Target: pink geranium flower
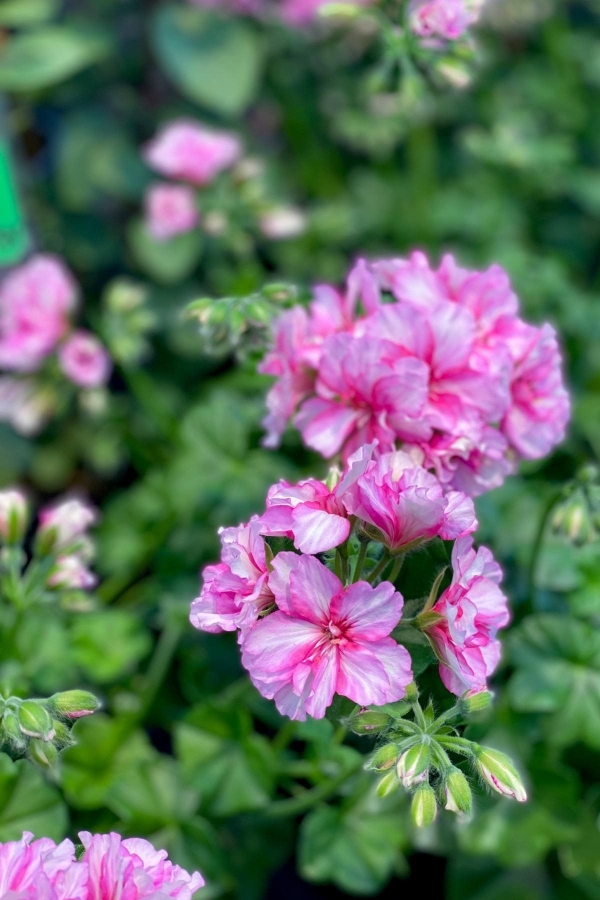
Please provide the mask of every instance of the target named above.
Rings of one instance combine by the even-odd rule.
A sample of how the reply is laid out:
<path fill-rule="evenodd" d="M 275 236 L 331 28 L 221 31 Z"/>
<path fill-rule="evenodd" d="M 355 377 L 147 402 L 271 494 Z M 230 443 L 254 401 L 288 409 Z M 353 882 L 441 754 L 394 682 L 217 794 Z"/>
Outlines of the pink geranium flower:
<path fill-rule="evenodd" d="M 222 171 L 232 166 L 241 156 L 241 145 L 237 137 L 228 133 L 211 129 L 197 122 L 189 120 L 177 120 L 164 126 L 157 135 L 145 148 L 144 155 L 147 164 L 153 169 L 163 175 L 201 186 L 208 184 Z"/>
<path fill-rule="evenodd" d="M 202 573 L 203 583 L 200 595 L 192 604 L 190 618 L 192 625 L 198 629 L 210 632 L 230 631 L 250 627 L 256 620 L 260 612 L 273 603 L 273 596 L 267 579 L 268 570 L 262 521 L 255 515 L 248 524 L 220 530 L 222 550 L 220 563 L 206 567 Z"/>
<path fill-rule="evenodd" d="M 111 360 L 105 348 L 99 340 L 91 333 L 83 330 L 76 330 L 70 334 L 66 341 L 61 345 L 58 355 L 60 367 L 69 380 L 80 387 L 88 389 L 99 387 L 106 383 L 110 375 L 111 369 Z"/>
<path fill-rule="evenodd" d="M 477 21 L 482 4 L 481 0 L 411 0 L 409 15 L 411 28 L 419 36 L 425 38 L 435 38 L 447 40 L 456 40 L 463 36 L 470 25 Z"/>
<path fill-rule="evenodd" d="M 453 577 L 451 585 L 431 609 L 443 618 L 426 630 L 440 660 L 440 676 L 448 690 L 459 696 L 465 693 L 473 694 L 486 689 L 487 680 L 499 662 L 501 648 L 496 636 L 499 629 L 508 625 L 509 617 L 506 598 L 498 586 L 503 574 L 487 548 L 473 549 L 473 539 L 463 536 L 456 541 L 452 552 Z"/>
<path fill-rule="evenodd" d="M 44 534 L 52 529 L 55 533 L 56 546 L 60 548 L 67 548 L 84 537 L 87 530 L 98 521 L 98 511 L 85 500 L 73 496 L 59 501 L 41 510 L 39 514 L 39 533 Z"/>
<path fill-rule="evenodd" d="M 444 493 L 438 480 L 423 468 L 414 464 L 414 459 L 402 451 L 385 454 L 369 464 L 365 471 L 343 496 L 343 502 L 348 512 L 367 523 L 369 534 L 394 553 L 438 536 L 445 540 L 452 540 L 476 528 L 477 522 L 472 500 L 464 494 L 457 492 Z"/>
<path fill-rule="evenodd" d="M 372 704 L 380 705 L 400 699 L 412 679 L 410 655 L 389 636 L 400 619 L 403 603 L 402 597 L 391 584 L 384 582 L 375 588 L 362 581 L 345 588 L 337 577 L 315 558 L 283 552 L 273 560 L 270 584 L 279 610 L 259 621 L 246 636 L 243 647 L 243 661 L 254 683 L 264 696 L 274 700 L 280 712 L 294 719 L 304 720 L 307 714 L 321 719 L 337 693 L 365 706 Z"/>
<path fill-rule="evenodd" d="M 197 224 L 199 219 L 195 191 L 187 185 L 168 184 L 158 183 L 150 186 L 145 195 L 145 219 L 148 232 L 158 241 L 165 241 L 177 235 L 193 230 Z"/>
<path fill-rule="evenodd" d="M 57 846 L 52 840 L 45 838 L 34 840 L 32 833 L 24 832 L 21 840 L 0 844 L 0 900 L 88 900 L 87 887 L 87 871 L 84 865 L 75 861 L 75 846 L 68 840 Z"/>
<path fill-rule="evenodd" d="M 11 370 L 25 372 L 34 371 L 53 350 L 68 328 L 69 313 L 74 309 L 77 297 L 77 290 L 72 276 L 60 260 L 51 256 L 37 255 L 5 277 L 0 286 L 0 367 Z"/>

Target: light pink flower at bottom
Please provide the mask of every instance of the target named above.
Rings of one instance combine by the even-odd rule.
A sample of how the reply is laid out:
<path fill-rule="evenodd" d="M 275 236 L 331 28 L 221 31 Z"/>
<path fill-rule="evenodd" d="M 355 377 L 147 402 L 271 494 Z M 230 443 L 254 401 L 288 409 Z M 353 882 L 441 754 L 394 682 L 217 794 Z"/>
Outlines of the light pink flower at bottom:
<path fill-rule="evenodd" d="M 59 363 L 63 372 L 69 380 L 80 387 L 89 389 L 98 387 L 106 383 L 111 371 L 111 361 L 106 350 L 99 340 L 89 332 L 79 330 L 72 333 L 61 346 L 59 352 Z"/>
<path fill-rule="evenodd" d="M 391 584 L 385 582 L 374 588 L 365 582 L 358 582 L 345 589 L 337 577 L 314 557 L 282 552 L 273 560 L 270 584 L 279 610 L 259 621 L 245 636 L 242 660 L 253 682 L 265 697 L 274 699 L 279 711 L 293 719 L 304 720 L 307 714 L 321 719 L 337 693 L 365 706 L 380 705 L 400 699 L 412 679 L 410 655 L 389 636 L 401 617 L 403 599 Z"/>
<path fill-rule="evenodd" d="M 58 846 L 48 838 L 34 840 L 31 833 L 25 832 L 19 841 L 0 844 L 0 900 L 88 900 L 86 887 L 87 881 L 87 872 L 84 865 L 75 861 L 75 847 L 68 839 Z"/>
<path fill-rule="evenodd" d="M 149 187 L 145 197 L 145 219 L 148 232 L 158 241 L 165 241 L 177 235 L 193 230 L 199 221 L 195 190 L 185 185 L 167 184 L 154 184 Z"/>

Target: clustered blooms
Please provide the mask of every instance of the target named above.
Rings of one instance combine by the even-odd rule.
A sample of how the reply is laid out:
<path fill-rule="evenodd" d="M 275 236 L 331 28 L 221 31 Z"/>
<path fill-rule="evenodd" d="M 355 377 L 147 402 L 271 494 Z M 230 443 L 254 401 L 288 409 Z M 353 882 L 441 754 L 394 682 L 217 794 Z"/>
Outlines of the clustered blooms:
<path fill-rule="evenodd" d="M 56 257 L 39 254 L 5 276 L 0 285 L 0 370 L 17 374 L 0 376 L 0 420 L 8 421 L 19 431 L 29 433 L 36 430 L 49 411 L 51 401 L 33 376 L 53 355 L 62 373 L 75 385 L 84 389 L 98 388 L 107 382 L 112 367 L 106 349 L 94 335 L 81 329 L 73 330 L 71 319 L 77 306 L 78 292 L 74 279 L 62 261 Z"/>
<path fill-rule="evenodd" d="M 434 471 L 445 489 L 453 488 L 474 496 L 499 485 L 520 459 L 540 459 L 563 439 L 571 408 L 561 373 L 561 358 L 554 329 L 548 324 L 538 328 L 525 323 L 518 315 L 518 302 L 506 273 L 496 265 L 483 272 L 461 269 L 449 254 L 435 270 L 422 252 L 416 252 L 408 258 L 356 263 L 343 293 L 325 285 L 316 288 L 308 311 L 300 306 L 287 311 L 276 321 L 273 346 L 260 368 L 277 379 L 268 397 L 267 446 L 276 446 L 290 418 L 300 431 L 305 443 L 328 459 L 340 453 L 345 460 L 364 444 L 377 440 L 380 453 L 401 445 L 417 462 Z"/>
<path fill-rule="evenodd" d="M 84 851 L 78 860 L 74 844 L 68 839 L 57 845 L 49 838 L 34 840 L 31 833 L 25 832 L 19 841 L 0 844 L 0 900 L 145 900 L 191 900 L 205 883 L 198 871 L 191 874 L 170 862 L 165 851 L 157 851 L 148 841 L 137 838 L 124 839 L 116 833 L 94 835 L 83 831 L 79 835 Z"/>

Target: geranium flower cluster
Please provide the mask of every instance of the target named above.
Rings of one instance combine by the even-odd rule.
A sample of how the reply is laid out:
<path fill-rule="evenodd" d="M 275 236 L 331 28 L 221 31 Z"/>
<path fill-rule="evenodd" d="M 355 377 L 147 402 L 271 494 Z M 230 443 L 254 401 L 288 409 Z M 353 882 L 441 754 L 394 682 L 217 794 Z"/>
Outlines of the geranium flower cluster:
<path fill-rule="evenodd" d="M 25 832 L 19 841 L 0 844 L 0 900 L 145 900 L 192 900 L 205 882 L 197 871 L 191 874 L 170 862 L 165 851 L 156 849 L 148 841 L 137 838 L 124 839 L 116 833 L 94 835 L 83 831 L 79 835 L 84 851 L 79 859 L 74 844 L 68 839 L 57 845 L 49 838 L 34 839 L 31 833 Z"/>
<path fill-rule="evenodd" d="M 97 388 L 105 384 L 111 372 L 111 363 L 106 349 L 92 333 L 73 326 L 73 317 L 78 304 L 78 288 L 70 272 L 59 258 L 40 254 L 33 257 L 6 275 L 0 284 L 0 371 L 17 374 L 0 376 L 0 419 L 11 423 L 15 429 L 23 433 L 32 433 L 39 429 L 52 407 L 52 396 L 45 384 L 52 376 L 52 366 L 75 385 L 85 390 Z"/>
<path fill-rule="evenodd" d="M 290 419 L 299 430 L 306 445 L 330 459 L 339 455 L 346 461 L 362 445 L 375 441 L 380 454 L 401 445 L 415 461 L 434 471 L 445 490 L 460 490 L 473 497 L 500 484 L 521 459 L 540 459 L 563 439 L 571 408 L 561 372 L 561 356 L 553 327 L 534 327 L 519 317 L 519 304 L 506 273 L 497 264 L 482 272 L 460 268 L 451 255 L 445 256 L 436 270 L 421 251 L 408 258 L 357 263 L 350 273 L 345 291 L 326 286 L 316 287 L 310 308 L 296 307 L 286 312 L 275 322 L 273 346 L 261 365 L 261 371 L 278 379 L 269 393 L 266 446 L 275 447 Z"/>
<path fill-rule="evenodd" d="M 294 719 L 322 718 L 337 693 L 362 706 L 380 706 L 403 698 L 413 678 L 409 653 L 393 636 L 402 619 L 403 598 L 395 583 L 403 555 L 433 539 L 455 540 L 452 583 L 439 597 L 433 596 L 418 625 L 436 647 L 444 684 L 456 694 L 481 692 L 499 660 L 498 630 L 508 623 L 506 600 L 498 587 L 501 572 L 485 548 L 475 552 L 471 535 L 477 524 L 472 499 L 460 491 L 445 492 L 438 479 L 402 450 L 377 455 L 375 444 L 364 446 L 351 457 L 342 476 L 325 483 L 311 478 L 294 485 L 281 481 L 269 490 L 265 512 L 241 527 L 221 529 L 221 562 L 204 569 L 201 595 L 191 604 L 192 625 L 208 632 L 237 631 L 243 662 L 259 692 L 275 702 L 280 712 Z M 290 548 L 275 552 L 276 538 L 287 538 Z"/>
<path fill-rule="evenodd" d="M 231 133 L 210 128 L 195 120 L 184 119 L 168 122 L 144 148 L 143 154 L 146 164 L 155 172 L 174 181 L 156 182 L 148 188 L 145 198 L 145 223 L 147 231 L 156 241 L 165 241 L 200 227 L 210 234 L 218 235 L 228 230 L 228 223 L 222 212 L 222 198 L 214 211 L 203 210 L 206 189 L 223 173 L 236 167 L 230 178 L 232 188 L 236 187 L 237 199 L 244 202 L 262 234 L 273 239 L 284 239 L 295 236 L 303 231 L 305 226 L 304 218 L 295 208 L 279 207 L 263 195 L 262 186 L 255 180 L 261 175 L 261 166 L 253 160 L 242 160 L 243 149 L 241 141 Z M 251 191 L 244 190 L 249 182 L 253 182 Z"/>

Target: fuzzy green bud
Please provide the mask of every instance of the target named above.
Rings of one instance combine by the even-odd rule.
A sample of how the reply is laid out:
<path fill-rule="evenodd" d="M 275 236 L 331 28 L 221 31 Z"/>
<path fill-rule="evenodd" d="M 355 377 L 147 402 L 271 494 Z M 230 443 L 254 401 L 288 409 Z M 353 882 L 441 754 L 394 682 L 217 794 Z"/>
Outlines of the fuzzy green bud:
<path fill-rule="evenodd" d="M 51 716 L 48 712 L 41 704 L 34 700 L 25 700 L 20 704 L 17 715 L 19 727 L 22 734 L 30 737 L 47 741 L 51 741 L 54 736 Z"/>
<path fill-rule="evenodd" d="M 378 733 L 389 726 L 390 722 L 390 717 L 387 713 L 376 711 L 366 710 L 355 715 L 348 720 L 347 725 L 352 732 L 359 735 L 365 735 Z"/>
<path fill-rule="evenodd" d="M 54 766 L 58 759 L 58 752 L 55 746 L 50 742 L 34 738 L 28 743 L 28 754 L 31 761 L 45 768 L 50 768 Z"/>
<path fill-rule="evenodd" d="M 478 693 L 462 698 L 460 702 L 461 707 L 465 714 L 468 714 L 480 711 L 485 709 L 492 703 L 492 694 L 488 691 L 480 691 Z"/>
<path fill-rule="evenodd" d="M 407 788 L 426 780 L 431 760 L 431 754 L 429 746 L 425 742 L 411 748 L 402 754 L 397 764 L 397 771 L 398 777 L 402 782 L 403 786 Z"/>
<path fill-rule="evenodd" d="M 474 747 L 477 769 L 482 779 L 496 791 L 506 796 L 511 797 L 520 802 L 526 801 L 527 797 L 523 784 L 510 758 L 505 754 L 490 748 Z"/>
<path fill-rule="evenodd" d="M 58 750 L 62 750 L 72 746 L 76 743 L 72 736 L 69 728 L 62 722 L 57 720 L 53 720 L 54 735 L 53 742 Z"/>
<path fill-rule="evenodd" d="M 2 718 L 0 732 L 2 739 L 8 743 L 16 750 L 23 750 L 27 744 L 22 734 L 17 717 L 15 712 L 7 709 Z"/>
<path fill-rule="evenodd" d="M 467 780 L 463 773 L 458 768 L 452 768 L 446 778 L 445 788 L 446 802 L 446 809 L 456 813 L 466 814 L 470 812 L 472 804 L 472 794 L 471 789 Z"/>
<path fill-rule="evenodd" d="M 93 714 L 100 706 L 99 702 L 95 696 L 89 692 L 77 690 L 73 690 L 55 694 L 47 700 L 47 705 L 53 714 L 59 717 L 72 720 Z"/>
<path fill-rule="evenodd" d="M 416 827 L 423 828 L 430 826 L 435 820 L 437 812 L 437 804 L 435 792 L 428 782 L 419 785 L 414 793 L 411 808 L 411 813 L 413 821 Z"/>
<path fill-rule="evenodd" d="M 389 743 L 379 748 L 373 755 L 366 767 L 378 771 L 386 771 L 396 765 L 399 753 L 397 745 L 393 743 Z"/>
<path fill-rule="evenodd" d="M 376 792 L 379 797 L 383 798 L 387 796 L 397 789 L 399 785 L 399 782 L 395 772 L 391 771 L 384 775 L 377 785 Z"/>

